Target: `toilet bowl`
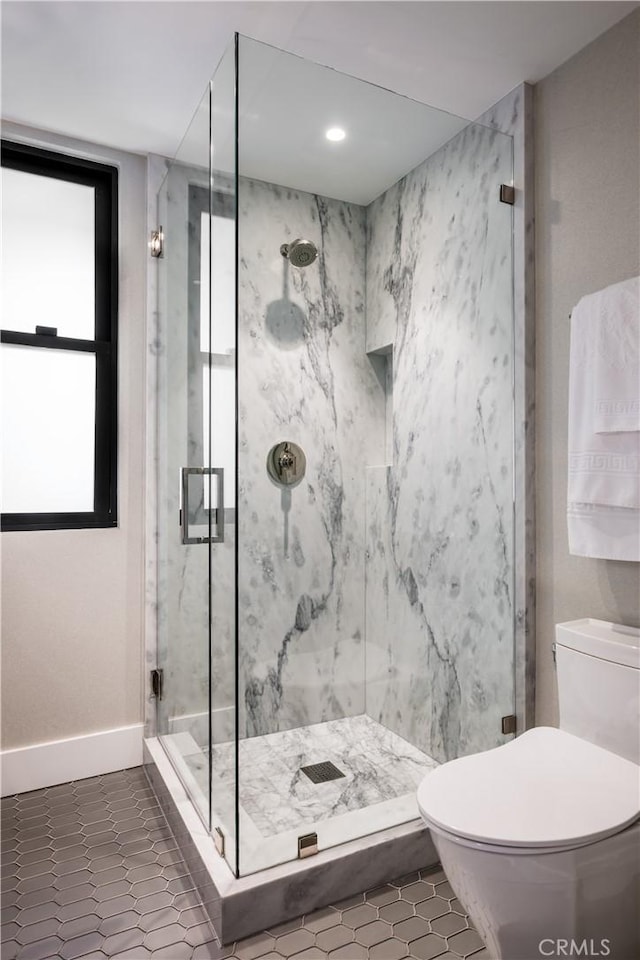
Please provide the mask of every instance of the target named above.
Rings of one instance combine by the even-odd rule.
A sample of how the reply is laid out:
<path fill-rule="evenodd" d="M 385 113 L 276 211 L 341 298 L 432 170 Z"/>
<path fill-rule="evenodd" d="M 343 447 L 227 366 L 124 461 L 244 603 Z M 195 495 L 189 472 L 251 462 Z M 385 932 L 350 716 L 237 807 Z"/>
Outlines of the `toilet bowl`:
<path fill-rule="evenodd" d="M 500 747 L 443 764 L 425 777 L 417 792 L 418 805 L 450 882 L 492 955 L 500 960 L 537 960 L 544 957 L 608 957 L 612 960 L 640 960 L 640 771 L 637 740 L 640 732 L 640 632 L 591 620 L 558 626 L 557 639 L 561 729 L 538 727 Z M 617 734 L 612 710 L 627 717 Z"/>

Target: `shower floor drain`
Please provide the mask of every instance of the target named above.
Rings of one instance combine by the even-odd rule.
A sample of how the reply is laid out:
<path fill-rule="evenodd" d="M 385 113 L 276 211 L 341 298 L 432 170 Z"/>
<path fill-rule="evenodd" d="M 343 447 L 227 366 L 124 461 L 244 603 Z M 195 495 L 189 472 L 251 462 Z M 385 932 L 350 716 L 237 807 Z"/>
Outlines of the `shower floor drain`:
<path fill-rule="evenodd" d="M 321 783 L 345 777 L 345 774 L 338 769 L 332 762 L 328 761 L 312 765 L 301 767 L 301 772 L 305 774 L 313 783 Z"/>

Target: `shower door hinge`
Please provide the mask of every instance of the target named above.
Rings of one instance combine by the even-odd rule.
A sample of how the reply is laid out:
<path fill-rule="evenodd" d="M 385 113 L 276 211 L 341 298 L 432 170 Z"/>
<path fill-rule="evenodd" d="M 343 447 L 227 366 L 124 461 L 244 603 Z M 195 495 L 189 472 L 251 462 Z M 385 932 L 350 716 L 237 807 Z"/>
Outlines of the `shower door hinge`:
<path fill-rule="evenodd" d="M 500 201 L 507 204 L 513 205 L 515 202 L 515 189 L 512 185 L 502 184 L 500 186 Z"/>
<path fill-rule="evenodd" d="M 149 245 L 151 256 L 154 258 L 159 258 L 163 257 L 164 247 L 164 234 L 162 225 L 160 225 L 158 229 L 151 231 Z"/>
<path fill-rule="evenodd" d="M 213 832 L 213 838 L 215 847 L 218 853 L 223 858 L 225 854 L 225 837 L 220 827 L 216 826 Z"/>
<path fill-rule="evenodd" d="M 298 858 L 301 859 L 312 856 L 318 853 L 318 840 L 317 833 L 312 833 L 298 837 Z"/>
<path fill-rule="evenodd" d="M 152 696 L 159 700 L 163 699 L 163 670 L 157 668 L 150 671 L 150 677 L 152 693 Z"/>
<path fill-rule="evenodd" d="M 505 735 L 512 734 L 516 733 L 516 715 L 509 715 L 502 717 L 501 722 L 501 732 Z"/>

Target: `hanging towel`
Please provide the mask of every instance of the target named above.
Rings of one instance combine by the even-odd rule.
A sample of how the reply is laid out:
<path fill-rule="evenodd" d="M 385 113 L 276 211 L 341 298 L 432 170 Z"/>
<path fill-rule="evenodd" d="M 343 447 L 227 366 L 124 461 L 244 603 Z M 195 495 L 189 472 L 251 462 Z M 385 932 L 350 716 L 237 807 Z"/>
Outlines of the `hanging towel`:
<path fill-rule="evenodd" d="M 597 334 L 595 365 L 594 425 L 596 432 L 613 432 L 640 431 L 640 296 L 640 276 L 610 287 L 594 295 L 594 307 L 597 314 Z"/>
<path fill-rule="evenodd" d="M 640 561 L 640 510 L 602 506 L 593 504 L 570 503 L 568 509 L 569 551 L 572 555 L 585 557 L 629 561 Z"/>
<path fill-rule="evenodd" d="M 619 428 L 633 422 L 633 403 L 639 399 L 638 391 L 633 397 L 633 367 L 638 358 L 627 358 L 626 346 L 639 342 L 640 313 L 637 298 L 635 309 L 630 304 L 640 287 L 632 281 L 617 285 L 581 299 L 572 312 L 569 389 L 569 435 L 568 524 L 570 552 L 575 555 L 622 560 L 640 560 L 640 431 Z M 597 398 L 615 404 L 605 422 L 613 428 L 602 432 L 604 406 L 597 403 Z M 619 387 L 611 369 L 619 364 Z"/>

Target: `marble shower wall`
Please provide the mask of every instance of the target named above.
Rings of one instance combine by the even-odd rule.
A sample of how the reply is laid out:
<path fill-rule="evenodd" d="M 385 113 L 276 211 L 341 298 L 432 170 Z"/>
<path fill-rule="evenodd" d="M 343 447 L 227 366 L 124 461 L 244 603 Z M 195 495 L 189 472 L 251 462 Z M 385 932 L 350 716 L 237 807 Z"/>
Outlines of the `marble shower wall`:
<path fill-rule="evenodd" d="M 367 471 L 366 713 L 440 761 L 491 747 L 505 741 L 500 731 L 500 718 L 513 712 L 513 443 L 512 208 L 498 201 L 499 184 L 513 182 L 512 139 L 486 127 L 471 125 L 367 208 L 367 350 L 392 349 L 393 413 L 392 464 Z"/>
<path fill-rule="evenodd" d="M 533 87 L 523 82 L 478 119 L 483 123 L 513 137 L 515 202 L 513 210 L 514 349 L 515 374 L 514 379 L 515 440 L 514 481 L 515 502 L 514 509 L 515 682 L 517 729 L 518 734 L 535 724 L 536 626 L 535 443 L 535 280 Z"/>
<path fill-rule="evenodd" d="M 364 615 L 365 465 L 384 461 L 384 389 L 365 351 L 364 284 L 365 209 L 361 207 L 242 178 L 239 189 L 240 285 L 239 289 L 240 425 L 239 474 L 239 645 L 240 733 L 251 736 L 364 713 Z M 180 505 L 179 471 L 183 465 L 196 465 L 192 455 L 198 437 L 190 435 L 189 397 L 202 381 L 188 372 L 188 280 L 189 186 L 207 184 L 202 169 L 172 163 L 160 197 L 160 221 L 166 225 L 167 246 L 158 277 L 158 306 L 150 348 L 157 377 L 157 528 L 150 532 L 158 562 L 148 615 L 158 631 L 158 661 L 165 673 L 165 698 L 160 704 L 159 733 L 189 731 L 202 747 L 207 741 L 208 679 L 208 557 L 206 544 L 182 545 L 177 521 Z M 212 546 L 211 610 L 213 645 L 211 671 L 215 742 L 233 736 L 235 675 L 234 558 L 235 522 L 226 523 L 225 543 Z M 270 481 L 265 468 L 268 449 L 283 438 L 299 443 L 307 455 L 307 473 L 302 483 L 285 494 Z M 313 239 L 320 251 L 317 262 L 303 272 L 289 266 L 279 252 L 280 244 L 297 236 Z"/>
<path fill-rule="evenodd" d="M 364 593 L 365 465 L 382 462 L 384 439 L 384 390 L 365 351 L 365 209 L 359 206 L 242 178 L 239 190 L 240 285 L 239 290 L 239 357 L 240 433 L 239 468 L 239 619 L 241 732 L 253 736 L 363 713 L 365 655 Z M 298 486 L 284 492 L 267 477 L 266 458 L 271 446 L 284 439 L 300 444 L 307 458 L 306 476 Z M 280 255 L 279 246 L 298 237 L 310 238 L 320 249 L 317 262 L 303 270 L 291 267 Z"/>

